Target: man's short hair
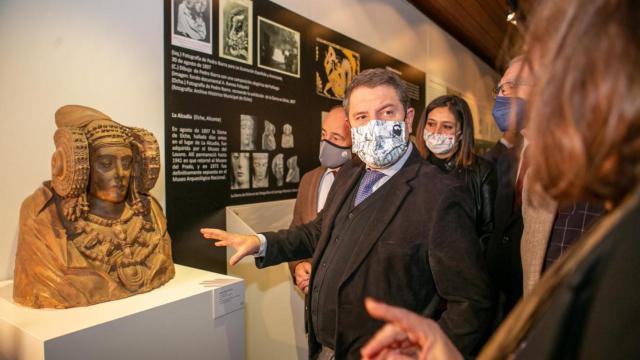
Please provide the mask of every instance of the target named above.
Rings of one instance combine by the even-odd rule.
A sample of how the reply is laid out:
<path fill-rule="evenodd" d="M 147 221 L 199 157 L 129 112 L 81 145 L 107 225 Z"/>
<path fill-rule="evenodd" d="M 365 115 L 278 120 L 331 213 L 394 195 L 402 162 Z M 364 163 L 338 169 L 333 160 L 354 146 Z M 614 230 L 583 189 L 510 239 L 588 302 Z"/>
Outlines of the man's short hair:
<path fill-rule="evenodd" d="M 343 105 L 348 116 L 349 108 L 349 101 L 351 94 L 356 88 L 361 87 L 373 88 L 384 85 L 391 86 L 396 91 L 398 98 L 404 109 L 405 113 L 409 107 L 410 103 L 405 83 L 397 74 L 389 70 L 381 68 L 372 68 L 363 71 L 354 78 L 348 86 L 344 96 Z"/>

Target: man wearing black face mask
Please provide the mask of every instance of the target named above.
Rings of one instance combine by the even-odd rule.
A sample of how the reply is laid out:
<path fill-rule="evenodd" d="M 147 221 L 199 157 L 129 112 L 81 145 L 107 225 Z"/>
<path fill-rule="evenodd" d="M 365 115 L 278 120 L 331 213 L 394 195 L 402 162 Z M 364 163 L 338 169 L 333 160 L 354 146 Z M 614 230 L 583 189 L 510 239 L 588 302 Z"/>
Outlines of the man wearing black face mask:
<path fill-rule="evenodd" d="M 490 276 L 496 291 L 498 307 L 496 325 L 500 323 L 522 296 L 523 291 L 522 268 L 520 249 L 520 242 L 523 230 L 523 221 L 521 209 L 521 184 L 527 169 L 526 163 L 520 161 L 523 151 L 523 144 L 521 132 L 523 128 L 524 107 L 531 91 L 532 76 L 529 68 L 520 56 L 512 60 L 494 92 L 496 99 L 492 113 L 496 124 L 503 133 L 503 137 L 484 157 L 495 163 L 498 180 L 498 185 L 494 207 L 494 230 L 487 247 L 486 257 Z"/>
<path fill-rule="evenodd" d="M 303 175 L 299 188 L 294 210 L 293 219 L 290 228 L 312 221 L 322 209 L 330 189 L 341 166 L 352 158 L 351 149 L 352 144 L 349 123 L 344 108 L 339 105 L 332 108 L 322 122 L 322 128 L 319 157 L 321 165 Z M 307 294 L 311 270 L 310 259 L 288 262 L 292 275 L 293 281 L 302 293 Z"/>

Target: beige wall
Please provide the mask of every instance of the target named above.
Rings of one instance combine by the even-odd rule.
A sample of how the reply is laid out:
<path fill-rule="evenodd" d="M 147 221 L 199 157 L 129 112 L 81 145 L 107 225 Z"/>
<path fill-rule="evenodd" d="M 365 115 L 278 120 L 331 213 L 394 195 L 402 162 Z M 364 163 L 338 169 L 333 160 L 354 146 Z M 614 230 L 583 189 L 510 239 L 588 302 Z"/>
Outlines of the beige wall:
<path fill-rule="evenodd" d="M 21 202 L 44 180 L 50 178 L 50 158 L 54 149 L 52 139 L 55 128 L 53 114 L 63 104 L 82 104 L 98 108 L 122 123 L 150 129 L 157 137 L 164 150 L 163 43 L 163 7 L 160 1 L 144 0 L 79 1 L 63 0 L 36 1 L 2 0 L 0 4 L 0 122 L 2 169 L 0 181 L 0 281 L 12 277 L 17 236 L 18 214 Z M 491 104 L 490 89 L 498 78 L 497 74 L 406 2 L 401 0 L 278 0 L 276 2 L 300 14 L 419 68 L 460 92 L 469 99 L 475 112 L 481 104 Z M 153 193 L 164 204 L 164 171 Z"/>

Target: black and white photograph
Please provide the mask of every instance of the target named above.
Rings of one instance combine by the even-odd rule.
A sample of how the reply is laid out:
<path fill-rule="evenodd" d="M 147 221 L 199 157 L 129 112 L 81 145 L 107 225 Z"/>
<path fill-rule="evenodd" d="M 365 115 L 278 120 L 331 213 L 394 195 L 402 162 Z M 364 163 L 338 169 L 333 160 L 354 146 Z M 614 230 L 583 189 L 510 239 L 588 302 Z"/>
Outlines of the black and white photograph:
<path fill-rule="evenodd" d="M 219 23 L 219 56 L 223 58 L 241 62 L 248 64 L 252 64 L 253 59 L 252 55 L 253 43 L 253 2 L 249 0 L 220 0 Z"/>
<path fill-rule="evenodd" d="M 315 64 L 316 76 L 316 93 L 322 96 L 338 100 L 343 100 L 347 86 L 351 81 L 360 71 L 360 55 L 354 51 L 319 38 L 316 38 Z"/>
<path fill-rule="evenodd" d="M 212 15 L 212 11 L 211 0 L 172 0 L 172 15 L 171 19 L 172 33 L 171 41 L 172 45 L 178 46 L 208 54 L 212 54 L 212 27 L 211 23 Z"/>
<path fill-rule="evenodd" d="M 250 170 L 249 153 L 235 152 L 231 154 L 231 165 L 232 167 L 230 189 L 232 190 L 245 189 L 250 189 Z"/>
<path fill-rule="evenodd" d="M 276 180 L 276 185 L 279 186 L 283 186 L 284 182 L 284 156 L 282 153 L 278 153 L 280 154 L 275 155 L 272 161 L 271 166 L 272 173 Z"/>
<path fill-rule="evenodd" d="M 287 123 L 283 125 L 283 132 L 281 140 L 281 147 L 284 149 L 293 148 L 294 146 L 294 140 L 293 129 L 292 125 L 291 125 Z"/>
<path fill-rule="evenodd" d="M 269 188 L 269 164 L 268 153 L 252 153 L 252 166 L 253 170 L 252 181 L 252 188 Z"/>
<path fill-rule="evenodd" d="M 265 119 L 264 124 L 264 130 L 262 136 L 262 150 L 272 151 L 276 149 L 276 139 L 275 137 L 276 129 L 275 125 Z"/>
<path fill-rule="evenodd" d="M 240 137 L 241 139 L 240 150 L 246 151 L 249 150 L 256 150 L 256 120 L 256 116 L 242 114 L 240 117 Z"/>
<path fill-rule="evenodd" d="M 291 29 L 262 17 L 258 17 L 258 46 L 259 50 L 258 61 L 258 66 L 281 73 L 296 77 L 300 77 L 300 33 Z"/>
<path fill-rule="evenodd" d="M 287 159 L 287 169 L 288 169 L 285 182 L 290 183 L 298 183 L 300 179 L 300 168 L 299 170 L 297 159 L 298 161 L 298 156 L 296 155 L 291 157 Z"/>

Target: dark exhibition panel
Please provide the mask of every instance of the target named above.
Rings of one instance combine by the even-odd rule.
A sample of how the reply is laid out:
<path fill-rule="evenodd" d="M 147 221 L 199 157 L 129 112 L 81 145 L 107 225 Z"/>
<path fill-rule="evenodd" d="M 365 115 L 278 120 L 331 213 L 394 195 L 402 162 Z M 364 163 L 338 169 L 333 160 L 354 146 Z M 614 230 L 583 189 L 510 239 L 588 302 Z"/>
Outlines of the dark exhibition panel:
<path fill-rule="evenodd" d="M 423 108 L 425 99 L 425 73 L 409 65 L 268 1 L 219 0 L 208 3 L 203 7 L 186 9 L 183 2 L 166 0 L 165 5 L 165 131 L 166 211 L 173 244 L 173 254 L 175 262 L 226 274 L 226 249 L 214 247 L 199 234 L 200 227 L 225 228 L 225 206 L 295 198 L 301 175 L 319 165 L 318 149 L 322 118 L 332 107 L 341 103 L 347 83 L 363 69 L 378 67 L 390 68 L 406 81 L 415 109 Z"/>

